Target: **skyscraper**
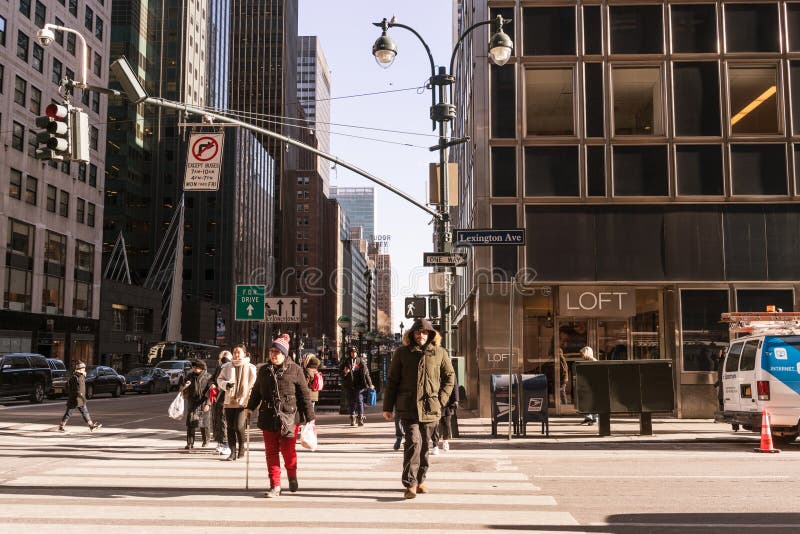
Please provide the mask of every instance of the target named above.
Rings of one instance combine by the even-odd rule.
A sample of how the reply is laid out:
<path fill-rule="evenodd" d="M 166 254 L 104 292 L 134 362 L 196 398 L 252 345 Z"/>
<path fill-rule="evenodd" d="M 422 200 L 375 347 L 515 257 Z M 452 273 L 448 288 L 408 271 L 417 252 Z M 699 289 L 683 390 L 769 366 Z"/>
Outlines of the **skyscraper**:
<path fill-rule="evenodd" d="M 318 144 L 317 148 L 325 153 L 330 153 L 330 124 L 331 120 L 330 105 L 331 83 L 328 65 L 322 48 L 317 36 L 299 36 L 298 41 L 297 93 L 298 100 L 306 116 L 307 123 L 300 122 L 312 128 Z M 330 161 L 322 158 L 317 158 L 317 170 L 322 180 L 323 194 L 327 196 L 329 192 Z"/>
<path fill-rule="evenodd" d="M 330 187 L 330 194 L 331 198 L 335 198 L 345 210 L 349 219 L 351 226 L 359 226 L 363 229 L 362 237 L 365 241 L 370 242 L 374 241 L 375 202 L 375 192 L 373 187 Z"/>

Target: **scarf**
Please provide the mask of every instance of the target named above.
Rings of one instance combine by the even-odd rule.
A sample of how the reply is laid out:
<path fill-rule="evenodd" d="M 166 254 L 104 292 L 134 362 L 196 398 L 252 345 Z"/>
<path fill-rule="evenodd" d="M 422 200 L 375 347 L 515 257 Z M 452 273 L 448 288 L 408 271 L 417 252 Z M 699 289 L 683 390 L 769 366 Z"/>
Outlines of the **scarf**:
<path fill-rule="evenodd" d="M 235 382 L 233 396 L 237 403 L 241 405 L 245 404 L 253 385 L 252 380 L 252 375 L 249 368 L 250 360 L 248 356 L 239 360 L 232 360 L 232 377 Z"/>

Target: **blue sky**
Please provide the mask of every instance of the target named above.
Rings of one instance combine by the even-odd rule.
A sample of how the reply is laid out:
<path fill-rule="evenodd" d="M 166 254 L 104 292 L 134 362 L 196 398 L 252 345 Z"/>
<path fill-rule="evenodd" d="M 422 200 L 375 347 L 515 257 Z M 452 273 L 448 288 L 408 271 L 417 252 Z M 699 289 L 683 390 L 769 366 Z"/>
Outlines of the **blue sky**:
<path fill-rule="evenodd" d="M 413 27 L 429 44 L 436 65 L 448 64 L 452 47 L 452 0 L 406 0 L 402 2 L 382 0 L 300 0 L 299 35 L 318 35 L 330 68 L 332 97 L 331 106 L 331 153 L 374 174 L 421 201 L 426 201 L 426 185 L 429 163 L 438 161 L 438 154 L 426 148 L 438 144 L 429 120 L 430 90 L 398 90 L 423 86 L 430 74 L 430 63 L 422 45 L 412 33 L 398 28 L 389 31 L 399 50 L 396 60 L 389 69 L 380 69 L 371 53 L 371 47 L 381 31 L 371 24 L 396 15 L 398 22 Z M 403 297 L 428 292 L 427 269 L 421 268 L 423 252 L 433 251 L 431 216 L 398 196 L 345 169 L 339 168 L 331 172 L 331 186 L 376 186 L 376 210 L 375 233 L 390 236 L 389 246 L 394 274 L 393 279 L 392 329 L 397 332 L 401 320 L 408 326 L 403 314 Z M 340 97 L 395 90 L 386 94 L 348 98 Z M 363 129 L 377 128 L 414 133 L 402 134 Z M 353 137 L 347 135 L 393 141 L 389 143 Z M 355 125 L 363 128 L 353 128 L 338 125 Z"/>

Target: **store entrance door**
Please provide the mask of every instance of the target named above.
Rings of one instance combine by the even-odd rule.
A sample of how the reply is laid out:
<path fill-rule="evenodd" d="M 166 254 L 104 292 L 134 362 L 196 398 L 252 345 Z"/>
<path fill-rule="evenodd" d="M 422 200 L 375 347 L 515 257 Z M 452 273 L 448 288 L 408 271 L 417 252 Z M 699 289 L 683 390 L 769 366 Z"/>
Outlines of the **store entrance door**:
<path fill-rule="evenodd" d="M 558 323 L 558 338 L 557 361 L 553 365 L 558 371 L 554 377 L 559 393 L 557 401 L 557 411 L 559 415 L 575 413 L 574 403 L 575 363 L 582 360 L 580 349 L 585 346 L 592 347 L 595 357 L 599 360 L 629 360 L 630 332 L 629 321 L 617 319 L 592 319 L 561 319 Z"/>

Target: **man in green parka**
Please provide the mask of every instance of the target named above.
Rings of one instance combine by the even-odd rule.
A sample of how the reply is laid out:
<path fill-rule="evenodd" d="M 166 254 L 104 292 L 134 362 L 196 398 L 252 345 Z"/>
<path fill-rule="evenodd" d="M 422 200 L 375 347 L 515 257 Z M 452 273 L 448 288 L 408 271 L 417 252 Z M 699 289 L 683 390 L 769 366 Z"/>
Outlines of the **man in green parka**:
<path fill-rule="evenodd" d="M 415 498 L 417 493 L 427 493 L 424 481 L 429 465 L 429 448 L 433 431 L 442 415 L 442 410 L 449 398 L 454 385 L 454 371 L 447 351 L 440 346 L 441 336 L 427 319 L 417 319 L 403 337 L 403 346 L 393 354 L 383 398 L 383 411 L 385 420 L 392 421 L 395 409 L 405 435 L 402 481 L 406 489 L 404 496 L 408 499 Z"/>

